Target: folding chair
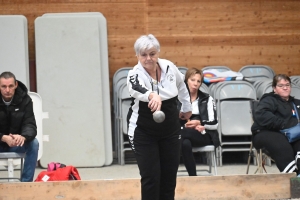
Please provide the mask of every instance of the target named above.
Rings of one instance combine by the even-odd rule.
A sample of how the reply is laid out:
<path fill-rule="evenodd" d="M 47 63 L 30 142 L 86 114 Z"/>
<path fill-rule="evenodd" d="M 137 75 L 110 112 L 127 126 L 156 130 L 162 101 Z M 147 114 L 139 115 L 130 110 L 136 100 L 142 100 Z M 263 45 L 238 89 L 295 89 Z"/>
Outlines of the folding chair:
<path fill-rule="evenodd" d="M 292 83 L 296 85 L 300 86 L 300 75 L 295 75 L 290 77 Z"/>
<path fill-rule="evenodd" d="M 254 82 L 257 80 L 266 79 L 264 78 L 272 79 L 275 75 L 275 74 L 274 70 L 270 67 L 265 65 L 248 65 L 244 66 L 238 71 L 242 73 L 244 77 L 251 78 L 251 81 Z M 248 78 L 247 80 L 249 80 Z"/>
<path fill-rule="evenodd" d="M 253 143 L 251 142 L 248 159 L 247 166 L 246 174 L 250 173 L 249 172 L 249 168 L 251 160 L 252 157 L 255 165 L 256 164 L 257 164 L 257 168 L 255 172 L 254 171 L 255 175 L 258 171 L 258 173 L 263 173 L 263 172 L 267 173 L 266 168 L 265 170 L 265 165 L 271 166 L 271 162 L 272 160 L 271 158 L 266 151 L 267 150 L 261 149 L 257 150 L 253 147 Z M 252 120 L 254 111 L 257 106 L 259 101 L 257 100 L 252 100 L 254 101 L 250 101 L 251 112 Z"/>
<path fill-rule="evenodd" d="M 8 179 L 9 181 L 12 179 L 17 179 L 21 180 L 22 173 L 23 167 L 23 161 L 26 155 L 25 153 L 6 152 L 2 152 L 1 154 L 0 152 L 0 165 L 5 166 L 7 167 L 8 171 L 8 178 L 0 178 L 1 179 Z M 42 126 L 43 128 L 42 121 L 43 119 L 48 118 L 48 113 L 42 111 L 42 100 L 39 94 L 32 92 L 28 92 L 28 94 L 31 98 L 33 102 L 33 109 L 37 126 L 37 135 L 36 137 L 39 143 L 39 149 L 38 156 L 37 160 L 38 160 L 42 157 L 43 153 L 43 131 Z M 14 168 L 19 165 L 20 165 L 20 178 L 15 178 L 14 175 Z"/>
<path fill-rule="evenodd" d="M 292 82 L 291 87 L 291 94 L 289 95 L 296 97 L 294 98 L 300 99 L 300 81 L 298 85 L 297 85 Z"/>
<path fill-rule="evenodd" d="M 216 103 L 218 119 L 219 119 L 218 129 L 221 145 L 218 151 L 218 164 L 222 167 L 222 154 L 225 152 L 237 152 L 248 151 L 251 143 L 251 136 L 252 134 L 250 130 L 252 123 L 252 117 L 250 112 L 250 108 L 249 101 L 256 100 L 256 93 L 255 89 L 252 84 L 246 81 L 224 81 L 216 84 L 214 91 L 214 96 Z"/>
<path fill-rule="evenodd" d="M 200 87 L 200 90 L 205 93 L 209 94 L 209 90 L 208 86 L 203 83 L 202 83 Z"/>
<path fill-rule="evenodd" d="M 205 152 L 209 155 L 208 158 L 209 169 L 208 170 L 202 169 L 197 169 L 197 171 L 206 171 L 210 174 L 213 175 L 212 172 L 212 165 L 214 168 L 214 175 L 217 175 L 217 171 L 216 154 L 215 147 L 212 145 L 206 145 L 208 146 L 200 147 L 193 147 L 192 151 L 195 152 Z"/>
<path fill-rule="evenodd" d="M 255 89 L 256 89 L 257 99 L 259 99 L 266 93 L 272 92 L 273 91 L 272 84 L 273 80 L 271 79 L 266 79 L 268 78 L 261 80 L 259 80 L 255 81 L 253 85 L 254 85 Z"/>
<path fill-rule="evenodd" d="M 249 172 L 249 170 L 251 159 L 252 157 L 255 165 L 256 163 L 257 167 L 257 168 L 254 174 L 258 173 L 257 172 L 261 174 L 265 172 L 266 174 L 267 172 L 265 168 L 265 165 L 272 166 L 271 161 L 275 161 L 262 149 L 259 149 L 258 151 L 254 148 L 252 142 L 251 144 L 248 159 L 246 174 L 250 173 Z"/>
<path fill-rule="evenodd" d="M 118 136 L 119 140 L 118 147 L 118 162 L 120 165 L 124 165 L 125 163 L 125 152 L 127 151 L 131 151 L 131 147 L 130 149 L 128 140 L 124 141 L 124 136 L 127 135 L 127 117 L 128 111 L 130 107 L 131 102 L 131 98 L 128 91 L 126 82 L 120 88 L 120 89 L 118 93 L 118 100 L 119 110 L 118 121 L 119 119 L 118 128 Z"/>
<path fill-rule="evenodd" d="M 206 145 L 208 146 L 200 147 L 193 147 L 192 149 L 193 153 L 204 152 L 206 152 L 207 158 L 208 163 L 209 167 L 208 169 L 199 169 L 199 166 L 196 170 L 197 172 L 202 171 L 208 172 L 209 175 L 217 175 L 217 168 L 216 155 L 216 151 L 214 145 Z M 178 170 L 178 172 L 186 172 L 186 169 L 182 169 L 184 170 Z M 214 173 L 212 173 L 212 167 L 214 167 Z"/>
<path fill-rule="evenodd" d="M 189 68 L 183 67 L 178 67 L 178 69 L 181 73 L 185 75 L 185 74 L 188 69 Z"/>
<path fill-rule="evenodd" d="M 215 69 L 221 72 L 227 71 L 231 71 L 231 70 L 229 67 L 225 66 L 207 66 L 203 68 L 202 67 L 202 71 L 211 69 Z"/>
<path fill-rule="evenodd" d="M 3 165 L 7 166 L 8 173 L 8 177 L 3 178 L 3 177 L 0 178 L 1 180 L 6 179 L 9 181 L 14 180 L 12 179 L 16 179 L 20 181 L 21 181 L 22 177 L 23 165 L 24 161 L 23 163 L 26 154 L 24 153 L 7 152 L 3 152 L 1 153 L 0 154 L 0 164 Z M 20 165 L 20 178 L 14 177 L 14 168 L 16 165 Z"/>
<path fill-rule="evenodd" d="M 114 147 L 116 154 L 117 159 L 119 159 L 119 155 L 120 149 L 118 149 L 119 147 L 120 142 L 119 139 L 119 129 L 120 123 L 119 125 L 120 119 L 119 121 L 120 111 L 118 99 L 118 92 L 123 85 L 124 84 L 126 84 L 127 78 L 127 77 L 129 70 L 133 69 L 133 67 L 124 67 L 119 69 L 115 72 L 115 73 L 113 77 L 113 100 L 114 120 L 114 145 L 115 143 Z"/>

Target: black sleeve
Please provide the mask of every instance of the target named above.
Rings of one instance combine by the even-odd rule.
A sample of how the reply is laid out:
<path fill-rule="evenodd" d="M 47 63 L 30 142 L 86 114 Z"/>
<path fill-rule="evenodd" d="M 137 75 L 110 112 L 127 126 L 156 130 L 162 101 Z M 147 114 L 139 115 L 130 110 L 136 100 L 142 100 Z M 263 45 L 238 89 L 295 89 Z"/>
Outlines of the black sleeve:
<path fill-rule="evenodd" d="M 24 113 L 25 111 L 24 117 L 22 122 L 21 135 L 25 137 L 26 138 L 26 142 L 30 142 L 31 141 L 35 138 L 37 134 L 37 130 L 35 118 L 33 110 L 33 103 L 30 97 L 28 95 L 27 105 L 26 103 L 25 108 Z"/>
<path fill-rule="evenodd" d="M 284 128 L 285 124 L 284 119 L 283 119 L 279 117 L 274 114 L 277 110 L 279 105 L 278 106 L 277 100 L 273 97 L 265 97 L 259 102 L 254 112 L 254 119 L 256 123 L 260 126 L 270 130 L 280 130 Z"/>

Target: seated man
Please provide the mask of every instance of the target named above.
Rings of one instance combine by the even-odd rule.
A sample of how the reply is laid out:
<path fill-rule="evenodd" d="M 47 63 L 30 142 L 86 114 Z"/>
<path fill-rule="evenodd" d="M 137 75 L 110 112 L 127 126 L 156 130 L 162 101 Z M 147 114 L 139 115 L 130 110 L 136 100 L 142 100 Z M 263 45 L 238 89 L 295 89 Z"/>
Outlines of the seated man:
<path fill-rule="evenodd" d="M 37 130 L 36 123 L 33 110 L 33 103 L 31 99 L 27 93 L 28 91 L 25 85 L 21 82 L 16 80 L 15 75 L 10 72 L 3 72 L 0 76 L 0 86 L 2 101 L 0 99 L 0 152 L 11 152 L 26 153 L 23 172 L 21 182 L 29 182 L 33 181 L 34 174 L 37 160 L 39 145 L 38 140 L 35 138 L 37 134 Z"/>

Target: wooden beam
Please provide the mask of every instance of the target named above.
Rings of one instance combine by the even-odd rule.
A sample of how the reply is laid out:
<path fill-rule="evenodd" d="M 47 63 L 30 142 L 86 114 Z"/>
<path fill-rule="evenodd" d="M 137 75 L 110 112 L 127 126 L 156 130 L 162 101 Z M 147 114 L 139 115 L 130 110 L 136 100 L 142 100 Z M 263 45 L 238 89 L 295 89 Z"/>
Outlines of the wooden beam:
<path fill-rule="evenodd" d="M 196 200 L 199 199 L 285 199 L 291 197 L 290 186 L 291 186 L 290 179 L 297 176 L 294 172 L 290 174 L 271 174 L 249 175 L 215 176 L 178 177 L 177 182 L 176 193 L 175 200 L 186 199 Z M 12 200 L 16 199 L 20 200 L 35 199 L 78 199 L 83 200 L 87 199 L 91 200 L 102 199 L 118 200 L 127 199 L 135 200 L 136 199 L 141 199 L 140 190 L 140 179 L 121 179 L 119 180 L 93 180 L 71 181 L 49 182 L 15 183 L 0 183 L 0 200 Z"/>

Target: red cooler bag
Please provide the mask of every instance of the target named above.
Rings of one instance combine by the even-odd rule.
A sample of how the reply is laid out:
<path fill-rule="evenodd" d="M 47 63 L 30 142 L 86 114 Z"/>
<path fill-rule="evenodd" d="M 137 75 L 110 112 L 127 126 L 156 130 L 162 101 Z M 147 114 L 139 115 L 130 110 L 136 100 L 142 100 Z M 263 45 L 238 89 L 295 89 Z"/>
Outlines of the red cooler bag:
<path fill-rule="evenodd" d="M 54 181 L 58 181 L 77 180 L 81 180 L 80 176 L 76 168 L 72 166 L 68 166 L 61 168 L 57 168 L 56 170 L 52 171 L 44 171 L 40 172 L 38 176 L 35 181 L 35 182 L 39 182 L 44 181 L 42 182 Z"/>

